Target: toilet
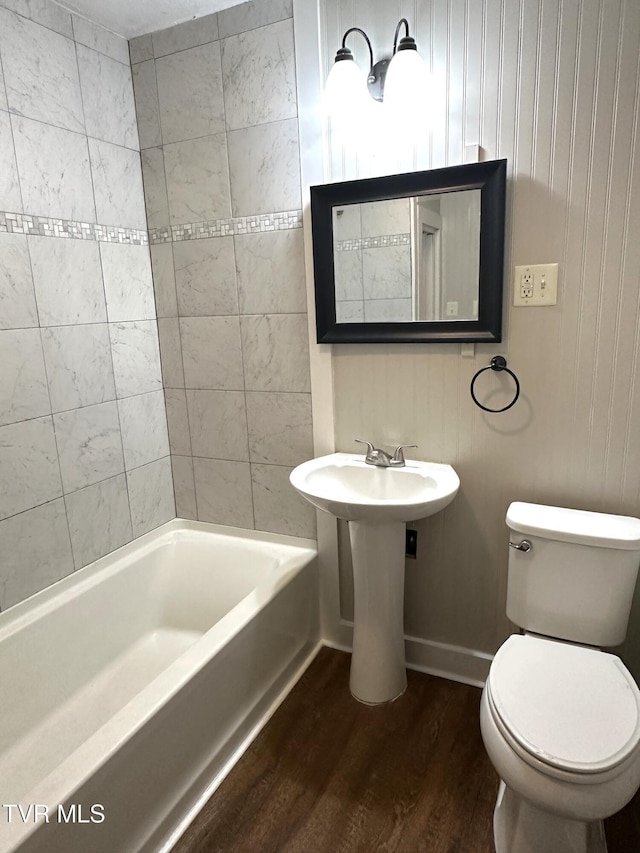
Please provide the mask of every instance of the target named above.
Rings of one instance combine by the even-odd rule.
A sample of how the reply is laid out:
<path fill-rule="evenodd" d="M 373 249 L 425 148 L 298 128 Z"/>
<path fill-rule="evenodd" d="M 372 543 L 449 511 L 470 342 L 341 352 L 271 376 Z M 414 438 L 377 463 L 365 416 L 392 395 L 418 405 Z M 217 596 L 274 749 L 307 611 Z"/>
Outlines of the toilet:
<path fill-rule="evenodd" d="M 511 635 L 496 653 L 482 695 L 480 716 L 482 736 L 488 754 L 501 780 L 493 820 L 496 853 L 607 853 L 602 820 L 623 808 L 640 787 L 640 692 L 630 672 L 616 655 L 600 650 L 624 641 L 640 560 L 640 519 L 517 502 L 510 504 L 506 518 L 510 530 L 507 605 L 507 615 L 524 633 Z"/>

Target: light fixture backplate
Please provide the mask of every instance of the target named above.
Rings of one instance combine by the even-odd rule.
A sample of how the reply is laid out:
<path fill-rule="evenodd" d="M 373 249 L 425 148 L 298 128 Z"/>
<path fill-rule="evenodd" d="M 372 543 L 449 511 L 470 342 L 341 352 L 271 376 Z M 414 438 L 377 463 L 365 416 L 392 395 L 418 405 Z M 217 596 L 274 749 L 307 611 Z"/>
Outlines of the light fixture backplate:
<path fill-rule="evenodd" d="M 372 67 L 367 80 L 368 89 L 371 97 L 380 102 L 383 100 L 384 85 L 388 67 L 390 63 L 390 59 L 382 59 L 375 63 Z"/>

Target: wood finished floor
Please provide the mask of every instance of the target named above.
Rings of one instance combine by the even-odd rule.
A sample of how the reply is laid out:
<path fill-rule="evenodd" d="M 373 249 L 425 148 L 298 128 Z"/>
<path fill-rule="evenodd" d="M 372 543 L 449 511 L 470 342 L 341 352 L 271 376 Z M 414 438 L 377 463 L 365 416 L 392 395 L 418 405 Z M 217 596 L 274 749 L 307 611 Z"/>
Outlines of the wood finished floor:
<path fill-rule="evenodd" d="M 172 853 L 331 853 L 393 851 L 404 853 L 493 853 L 492 818 L 498 780 L 484 750 L 479 728 L 480 689 L 409 671 L 407 692 L 392 704 L 369 707 L 355 701 L 348 690 L 350 655 L 324 648 L 305 674 L 175 847 Z M 610 853 L 633 853 L 640 850 L 640 797 L 636 797 L 622 812 L 605 822 Z"/>

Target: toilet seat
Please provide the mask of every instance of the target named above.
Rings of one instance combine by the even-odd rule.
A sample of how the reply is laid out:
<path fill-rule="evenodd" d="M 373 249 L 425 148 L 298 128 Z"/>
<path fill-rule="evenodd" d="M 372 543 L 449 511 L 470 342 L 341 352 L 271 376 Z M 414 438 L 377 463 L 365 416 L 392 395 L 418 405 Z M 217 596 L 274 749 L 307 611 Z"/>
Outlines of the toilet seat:
<path fill-rule="evenodd" d="M 546 766 L 552 775 L 576 774 L 583 783 L 623 763 L 640 744 L 640 692 L 632 676 L 618 657 L 598 650 L 529 635 L 512 635 L 498 651 L 492 664 L 487 682 L 489 703 L 498 727 L 527 762 Z"/>

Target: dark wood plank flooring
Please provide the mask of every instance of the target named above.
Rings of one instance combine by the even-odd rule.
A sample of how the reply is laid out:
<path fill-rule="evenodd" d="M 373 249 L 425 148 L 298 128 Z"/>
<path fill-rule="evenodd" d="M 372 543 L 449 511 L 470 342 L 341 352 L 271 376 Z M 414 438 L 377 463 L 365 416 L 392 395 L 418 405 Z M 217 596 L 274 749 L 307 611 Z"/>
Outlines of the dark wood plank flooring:
<path fill-rule="evenodd" d="M 179 841 L 172 853 L 331 853 L 393 851 L 401 853 L 493 853 L 492 818 L 498 780 L 483 747 L 479 726 L 480 689 L 409 671 L 407 692 L 392 704 L 369 707 L 355 701 L 348 690 L 349 655 L 325 648 Z M 623 811 L 606 822 L 610 853 L 629 853 L 640 850 L 640 796 Z"/>

